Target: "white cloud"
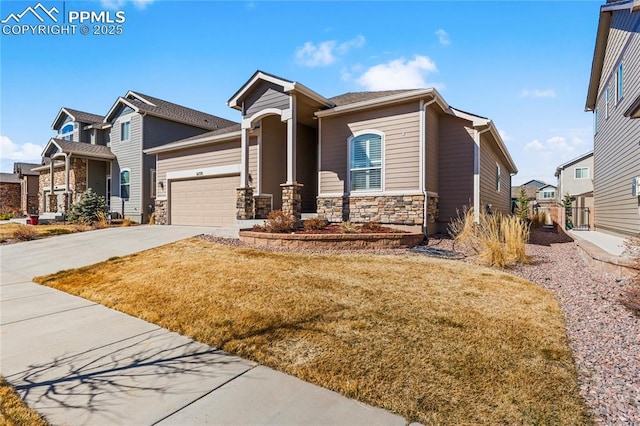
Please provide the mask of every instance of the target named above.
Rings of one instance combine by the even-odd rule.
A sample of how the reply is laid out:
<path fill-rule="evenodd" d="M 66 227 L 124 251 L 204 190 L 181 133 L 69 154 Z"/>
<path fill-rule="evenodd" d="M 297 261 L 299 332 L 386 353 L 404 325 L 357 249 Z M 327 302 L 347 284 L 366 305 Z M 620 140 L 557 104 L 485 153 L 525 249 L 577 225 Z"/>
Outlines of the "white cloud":
<path fill-rule="evenodd" d="M 439 29 L 433 34 L 437 35 L 440 44 L 444 46 L 447 46 L 451 44 L 451 42 L 448 33 L 443 29 Z"/>
<path fill-rule="evenodd" d="M 427 83 L 426 79 L 430 73 L 434 73 L 438 71 L 435 63 L 428 56 L 415 55 L 414 59 L 409 61 L 402 58 L 393 60 L 387 63 L 375 65 L 364 72 L 356 81 L 367 90 L 384 90 L 403 89 L 422 88 L 430 86 L 439 87 L 444 87 L 440 84 L 433 84 Z"/>
<path fill-rule="evenodd" d="M 556 92 L 552 89 L 523 89 L 520 94 L 520 97 L 541 98 L 556 98 Z"/>
<path fill-rule="evenodd" d="M 339 44 L 336 40 L 323 41 L 318 44 L 311 42 L 306 42 L 303 46 L 298 48 L 295 53 L 297 63 L 303 66 L 310 67 L 319 67 L 331 65 L 336 62 L 338 56 L 344 56 L 353 48 L 358 48 L 363 46 L 366 41 L 364 36 L 359 35 L 353 39 Z"/>
<path fill-rule="evenodd" d="M 127 3 L 132 3 L 135 7 L 139 9 L 143 9 L 154 2 L 154 0 L 101 0 L 101 6 L 105 8 L 114 10 L 123 8 Z"/>
<path fill-rule="evenodd" d="M 544 149 L 544 145 L 541 143 L 536 139 L 530 142 L 531 143 L 526 144 L 524 149 L 527 151 L 532 150 L 536 151 L 540 151 Z"/>
<path fill-rule="evenodd" d="M 15 143 L 7 136 L 1 135 L 0 138 L 0 158 L 7 160 L 40 163 L 43 146 L 30 143 L 19 144 Z"/>

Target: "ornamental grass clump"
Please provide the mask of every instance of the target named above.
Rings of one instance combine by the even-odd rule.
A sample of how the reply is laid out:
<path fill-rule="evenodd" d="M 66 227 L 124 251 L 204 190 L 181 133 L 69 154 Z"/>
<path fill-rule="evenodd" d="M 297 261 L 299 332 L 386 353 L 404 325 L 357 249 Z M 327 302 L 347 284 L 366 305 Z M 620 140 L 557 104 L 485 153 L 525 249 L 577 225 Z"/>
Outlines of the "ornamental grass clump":
<path fill-rule="evenodd" d="M 449 231 L 456 241 L 471 247 L 479 256 L 482 262 L 491 266 L 504 267 L 528 262 L 525 245 L 529 238 L 530 232 L 529 223 L 515 216 L 506 216 L 499 213 L 491 215 L 481 212 L 478 216 L 478 221 L 476 222 L 473 208 L 464 211 L 464 216 L 460 216 L 452 221 Z"/>
<path fill-rule="evenodd" d="M 36 239 L 38 235 L 36 230 L 34 226 L 25 225 L 20 223 L 13 232 L 13 238 L 19 241 L 28 241 Z"/>
<path fill-rule="evenodd" d="M 326 229 L 328 224 L 326 220 L 316 217 L 314 218 L 308 219 L 303 222 L 303 226 L 305 231 L 318 231 Z"/>

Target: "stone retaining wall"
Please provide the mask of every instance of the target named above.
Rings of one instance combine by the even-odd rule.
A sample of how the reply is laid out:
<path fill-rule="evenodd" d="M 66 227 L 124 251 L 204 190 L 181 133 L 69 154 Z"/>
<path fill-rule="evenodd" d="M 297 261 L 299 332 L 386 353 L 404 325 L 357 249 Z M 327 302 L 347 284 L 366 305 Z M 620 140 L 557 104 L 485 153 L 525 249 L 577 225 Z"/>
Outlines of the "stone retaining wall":
<path fill-rule="evenodd" d="M 258 247 L 274 247 L 320 249 L 336 249 L 349 250 L 395 248 L 405 248 L 417 246 L 424 238 L 423 233 L 397 233 L 375 234 L 281 234 L 246 231 L 240 231 L 239 235 L 240 241 Z"/>
<path fill-rule="evenodd" d="M 161 200 L 155 199 L 155 210 L 154 223 L 158 225 L 167 225 L 168 221 L 168 209 L 167 211 L 168 204 L 168 200 Z"/>
<path fill-rule="evenodd" d="M 12 213 L 16 217 L 22 217 L 21 206 L 21 183 L 0 183 L 0 213 Z"/>

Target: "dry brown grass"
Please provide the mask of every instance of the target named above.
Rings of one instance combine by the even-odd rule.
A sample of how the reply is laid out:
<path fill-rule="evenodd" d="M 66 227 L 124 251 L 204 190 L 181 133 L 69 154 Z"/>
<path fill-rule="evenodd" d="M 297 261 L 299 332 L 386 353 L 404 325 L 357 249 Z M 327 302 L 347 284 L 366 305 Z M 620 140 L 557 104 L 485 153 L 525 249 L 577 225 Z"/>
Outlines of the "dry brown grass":
<path fill-rule="evenodd" d="M 322 386 L 426 424 L 582 424 L 592 422 L 580 394 L 560 308 L 552 294 L 531 283 L 496 270 L 413 255 L 391 256 L 356 254 L 330 255 L 268 252 L 220 245 L 193 238 L 132 256 L 117 258 L 89 267 L 37 278 L 38 282 L 87 298 Z"/>
<path fill-rule="evenodd" d="M 25 425 L 34 426 L 45 426 L 50 424 L 45 420 L 36 412 L 28 407 L 21 399 L 10 385 L 5 382 L 4 378 L 0 377 L 0 425 L 13 426 Z"/>

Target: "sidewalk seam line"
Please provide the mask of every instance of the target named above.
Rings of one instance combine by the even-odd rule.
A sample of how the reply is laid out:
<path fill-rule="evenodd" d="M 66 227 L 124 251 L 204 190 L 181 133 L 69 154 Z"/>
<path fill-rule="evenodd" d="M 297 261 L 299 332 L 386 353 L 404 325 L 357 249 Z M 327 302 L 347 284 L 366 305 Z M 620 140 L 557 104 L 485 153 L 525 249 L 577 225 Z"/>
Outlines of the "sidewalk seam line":
<path fill-rule="evenodd" d="M 0 325 L 4 326 L 32 320 L 35 319 L 43 318 L 49 316 L 61 313 L 63 313 L 95 306 L 99 305 L 101 305 L 97 303 L 94 303 L 87 305 L 54 312 L 47 314 L 37 316 L 14 321 L 6 323 L 1 323 Z"/>

